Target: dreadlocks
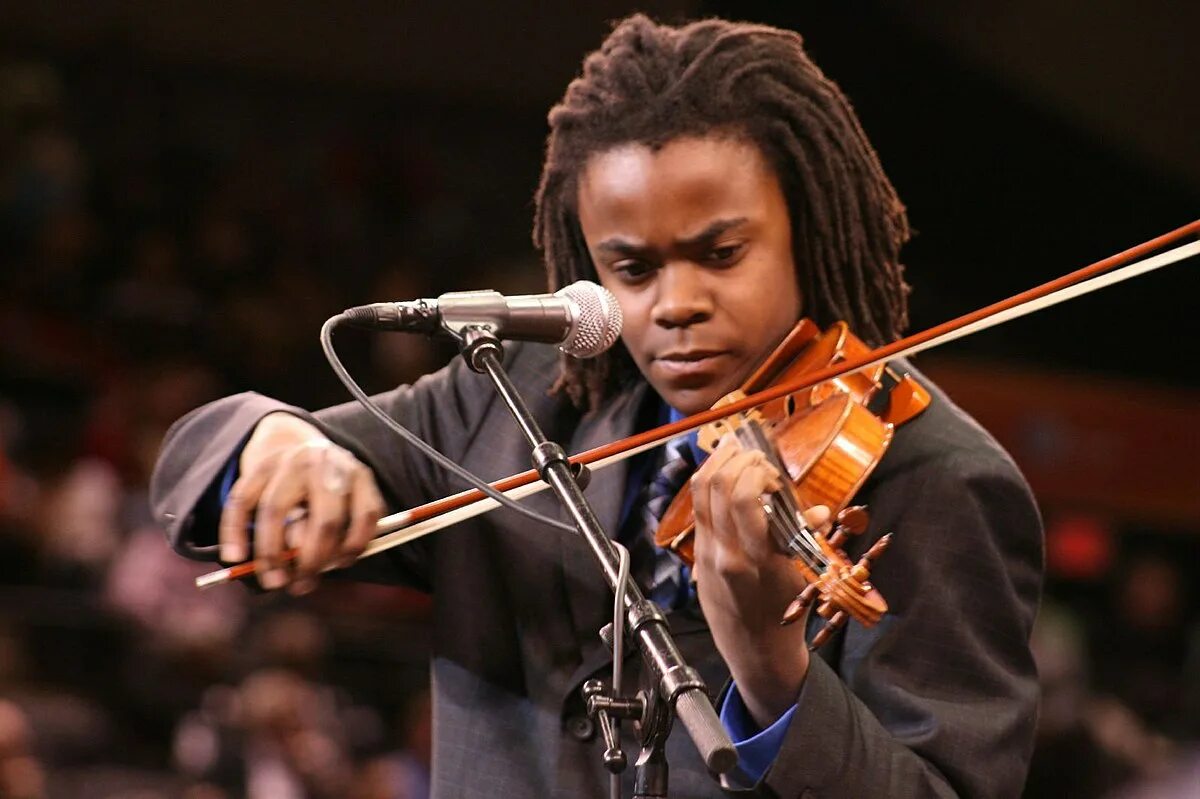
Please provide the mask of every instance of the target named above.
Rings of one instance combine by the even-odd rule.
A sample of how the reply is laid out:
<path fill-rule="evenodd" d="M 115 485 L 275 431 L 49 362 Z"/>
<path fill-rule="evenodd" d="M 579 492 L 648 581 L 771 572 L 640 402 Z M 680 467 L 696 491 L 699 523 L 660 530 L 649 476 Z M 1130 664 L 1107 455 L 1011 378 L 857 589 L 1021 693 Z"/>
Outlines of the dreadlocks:
<path fill-rule="evenodd" d="M 585 59 L 582 76 L 571 82 L 563 99 L 549 114 L 550 135 L 535 207 L 534 244 L 542 250 L 552 290 L 580 279 L 598 279 L 579 224 L 576 206 L 578 179 L 591 155 L 631 142 L 656 149 L 681 136 L 732 136 L 754 142 L 774 169 L 789 207 L 798 275 L 808 315 L 821 326 L 843 318 L 867 343 L 878 344 L 898 338 L 907 324 L 907 292 L 898 250 L 910 236 L 905 211 L 843 93 L 807 58 L 798 34 L 765 26 L 708 19 L 677 28 L 657 24 L 640 13 L 619 23 L 600 48 Z M 555 391 L 565 393 L 581 408 L 593 407 L 618 384 L 636 372 L 631 357 L 621 345 L 601 357 L 585 361 L 565 357 Z"/>

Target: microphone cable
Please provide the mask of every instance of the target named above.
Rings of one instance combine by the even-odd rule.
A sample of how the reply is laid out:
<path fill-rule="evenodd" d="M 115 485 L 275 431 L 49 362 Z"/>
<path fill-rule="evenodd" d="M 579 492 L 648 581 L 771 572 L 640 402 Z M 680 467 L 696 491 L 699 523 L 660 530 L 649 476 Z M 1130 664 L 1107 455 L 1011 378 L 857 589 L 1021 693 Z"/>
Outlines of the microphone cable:
<path fill-rule="evenodd" d="M 332 332 L 335 327 L 349 320 L 345 312 L 326 319 L 319 334 L 323 352 L 332 369 L 353 397 L 380 421 L 410 445 L 443 468 L 466 482 L 503 506 L 532 520 L 559 530 L 571 533 L 578 533 L 575 527 L 530 509 L 511 499 L 474 474 L 450 459 L 392 418 L 370 398 L 351 376 L 336 353 L 332 341 Z"/>

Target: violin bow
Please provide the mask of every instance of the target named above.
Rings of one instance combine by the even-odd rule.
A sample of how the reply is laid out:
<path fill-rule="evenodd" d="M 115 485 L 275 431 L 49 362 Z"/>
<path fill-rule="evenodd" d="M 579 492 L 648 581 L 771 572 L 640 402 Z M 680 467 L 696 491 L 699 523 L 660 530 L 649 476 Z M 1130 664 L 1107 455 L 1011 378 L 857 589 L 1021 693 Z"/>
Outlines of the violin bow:
<path fill-rule="evenodd" d="M 1016 295 L 844 361 L 807 374 L 797 380 L 773 386 L 742 399 L 572 456 L 569 461 L 597 470 L 610 466 L 713 422 L 803 390 L 845 374 L 866 369 L 893 359 L 910 356 L 1200 254 L 1200 239 L 1151 256 L 1151 254 L 1190 236 L 1200 236 L 1200 219 L 1172 231 Z M 376 525 L 379 535 L 368 543 L 359 559 L 366 558 L 489 511 L 500 504 L 477 490 L 471 489 L 381 518 Z M 491 486 L 512 499 L 520 499 L 548 488 L 534 469 L 493 482 Z M 203 589 L 253 575 L 256 571 L 253 560 L 196 577 L 196 587 Z M 283 552 L 284 559 L 295 558 L 297 550 Z"/>

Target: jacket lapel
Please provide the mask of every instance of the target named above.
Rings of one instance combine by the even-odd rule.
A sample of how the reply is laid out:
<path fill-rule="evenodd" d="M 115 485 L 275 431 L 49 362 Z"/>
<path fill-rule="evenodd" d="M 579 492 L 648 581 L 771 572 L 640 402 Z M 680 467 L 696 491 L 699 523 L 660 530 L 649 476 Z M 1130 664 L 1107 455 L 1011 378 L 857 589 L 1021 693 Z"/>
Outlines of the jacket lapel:
<path fill-rule="evenodd" d="M 582 660 L 568 683 L 573 687 L 611 662 L 611 655 L 599 639 L 598 630 L 611 620 L 612 592 L 602 575 L 594 554 L 581 535 L 562 537 L 563 568 L 569 611 Z M 640 382 L 636 387 L 618 396 L 599 411 L 584 418 L 576 428 L 569 450 L 573 454 L 623 438 L 634 432 L 638 411 L 648 389 Z M 617 534 L 629 473 L 628 460 L 594 474 L 585 493 L 605 532 L 611 538 Z M 674 636 L 707 635 L 708 626 L 698 608 L 679 612 L 668 612 L 668 621 Z M 627 657 L 637 657 L 636 647 L 626 647 Z M 563 519 L 567 519 L 565 512 L 559 511 Z"/>
<path fill-rule="evenodd" d="M 562 558 L 570 614 L 581 653 L 587 653 L 600 644 L 598 632 L 610 617 L 612 602 L 611 590 L 601 572 L 595 556 L 582 535 L 563 537 Z M 579 423 L 568 448 L 570 455 L 618 440 L 631 434 L 636 421 L 637 411 L 648 387 L 639 381 L 637 385 L 613 398 L 602 407 L 586 415 Z M 628 460 L 593 473 L 584 493 L 609 539 L 616 536 L 628 473 Z M 569 520 L 565 510 L 560 509 L 560 517 Z"/>

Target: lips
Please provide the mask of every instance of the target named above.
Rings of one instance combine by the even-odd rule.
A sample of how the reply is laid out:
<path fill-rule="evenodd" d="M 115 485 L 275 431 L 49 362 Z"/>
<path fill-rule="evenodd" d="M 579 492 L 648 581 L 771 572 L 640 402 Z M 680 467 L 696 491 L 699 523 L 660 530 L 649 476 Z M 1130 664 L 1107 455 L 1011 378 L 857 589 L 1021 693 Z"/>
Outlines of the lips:
<path fill-rule="evenodd" d="M 721 361 L 729 355 L 728 351 L 709 349 L 693 349 L 689 350 L 672 351 L 656 356 L 654 360 L 654 367 L 667 377 L 678 379 L 692 379 L 706 377 L 718 371 L 722 366 Z"/>

